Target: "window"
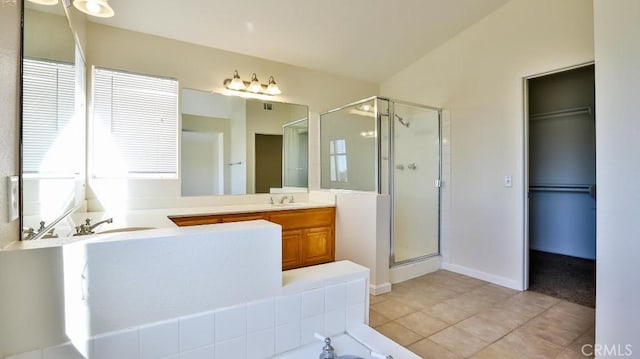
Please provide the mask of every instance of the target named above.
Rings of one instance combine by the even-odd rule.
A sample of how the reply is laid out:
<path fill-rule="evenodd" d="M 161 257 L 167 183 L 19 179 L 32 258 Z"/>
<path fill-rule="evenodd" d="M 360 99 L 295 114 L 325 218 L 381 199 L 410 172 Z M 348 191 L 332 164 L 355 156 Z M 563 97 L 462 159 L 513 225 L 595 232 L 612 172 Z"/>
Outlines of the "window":
<path fill-rule="evenodd" d="M 93 121 L 93 172 L 95 177 L 117 177 L 121 176 L 151 178 L 177 178 L 178 104 L 178 80 L 149 76 L 99 68 L 94 68 L 93 95 L 94 104 Z"/>
<path fill-rule="evenodd" d="M 346 143 L 345 139 L 339 139 L 335 140 L 330 140 L 330 165 L 331 181 L 336 182 L 348 183 L 347 170 L 347 164 Z"/>
<path fill-rule="evenodd" d="M 75 110 L 75 69 L 73 64 L 55 62 L 48 60 L 29 59 L 25 58 L 23 62 L 23 106 L 22 110 L 23 122 L 23 172 L 31 174 L 60 174 L 64 166 L 57 166 L 48 163 L 47 159 L 52 152 L 59 151 L 59 139 L 64 131 L 71 125 Z"/>

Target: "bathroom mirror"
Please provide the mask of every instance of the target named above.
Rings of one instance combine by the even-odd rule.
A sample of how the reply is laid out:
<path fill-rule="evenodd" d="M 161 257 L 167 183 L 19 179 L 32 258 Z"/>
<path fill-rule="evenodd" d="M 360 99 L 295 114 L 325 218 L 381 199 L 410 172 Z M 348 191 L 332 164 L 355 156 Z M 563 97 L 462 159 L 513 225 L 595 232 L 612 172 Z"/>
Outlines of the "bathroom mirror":
<path fill-rule="evenodd" d="M 74 40 L 62 3 L 48 6 L 24 0 L 22 79 L 21 163 L 22 187 L 22 228 L 32 228 L 37 232 L 39 228 L 47 227 L 67 212 L 77 207 L 84 198 L 85 128 L 85 67 L 83 57 Z"/>
<path fill-rule="evenodd" d="M 191 196 L 233 194 L 264 193 L 283 190 L 307 190 L 307 156 L 308 106 L 232 96 L 191 89 L 182 89 L 181 96 L 182 129 L 181 134 L 181 196 Z"/>
<path fill-rule="evenodd" d="M 213 107 L 216 101 L 210 91 L 180 89 L 178 145 L 205 141 L 210 148 L 223 148 L 219 153 L 209 152 L 214 172 L 207 174 L 208 180 L 188 168 L 179 168 L 173 178 L 99 177 L 94 174 L 96 160 L 90 157 L 96 154 L 92 132 L 91 111 L 86 111 L 85 107 L 93 108 L 91 92 L 86 90 L 85 79 L 90 83 L 94 66 L 105 69 L 176 79 L 180 87 L 208 88 L 212 83 L 221 84 L 221 79 L 210 79 L 205 70 L 186 68 L 180 57 L 167 56 L 183 50 L 199 52 L 186 42 L 155 38 L 151 42 L 145 34 L 109 27 L 109 19 L 98 20 L 84 15 L 71 6 L 65 9 L 60 1 L 52 7 L 24 1 L 24 57 L 47 61 L 74 70 L 74 84 L 51 91 L 35 81 L 34 88 L 35 98 L 42 99 L 42 93 L 50 94 L 58 109 L 73 108 L 72 115 L 51 114 L 50 134 L 39 127 L 43 113 L 23 111 L 22 184 L 23 191 L 22 212 L 23 227 L 38 228 L 41 220 L 47 225 L 75 206 L 85 203 L 89 212 L 111 208 L 134 208 L 140 203 L 171 203 L 175 197 L 260 193 L 274 191 L 307 191 L 307 106 L 271 101 L 263 96 L 263 100 L 249 99 L 239 96 L 226 96 L 228 113 L 223 115 L 188 109 L 189 97 Z M 179 146 L 177 163 L 198 168 L 200 150 Z M 226 119 L 229 124 L 226 130 L 212 125 L 203 130 L 197 116 Z M 256 148 L 256 138 L 259 146 L 280 143 L 278 153 L 264 160 L 255 156 L 265 154 L 261 147 Z M 28 146 L 31 137 L 36 140 L 46 132 L 50 139 L 46 146 Z M 244 115 L 243 126 L 232 124 L 230 119 Z M 184 157 L 180 153 L 190 151 L 198 154 Z M 133 54 L 135 48 L 145 48 L 139 53 Z M 85 65 L 83 53 L 89 61 Z M 216 67 L 216 61 L 207 64 Z M 66 116 L 68 124 L 61 119 Z M 30 156 L 37 160 L 29 162 Z"/>

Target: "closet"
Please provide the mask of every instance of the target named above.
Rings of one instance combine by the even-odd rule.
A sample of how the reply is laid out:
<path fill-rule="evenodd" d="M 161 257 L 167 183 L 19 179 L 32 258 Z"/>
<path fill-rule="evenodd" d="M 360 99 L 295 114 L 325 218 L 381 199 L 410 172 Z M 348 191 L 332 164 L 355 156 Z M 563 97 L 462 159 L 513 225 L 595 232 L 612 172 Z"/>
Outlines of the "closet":
<path fill-rule="evenodd" d="M 595 99 L 594 66 L 590 65 L 569 70 L 527 79 L 528 107 L 528 132 L 529 268 L 529 288 L 585 305 L 593 306 L 595 302 L 594 282 L 596 222 L 595 129 Z"/>

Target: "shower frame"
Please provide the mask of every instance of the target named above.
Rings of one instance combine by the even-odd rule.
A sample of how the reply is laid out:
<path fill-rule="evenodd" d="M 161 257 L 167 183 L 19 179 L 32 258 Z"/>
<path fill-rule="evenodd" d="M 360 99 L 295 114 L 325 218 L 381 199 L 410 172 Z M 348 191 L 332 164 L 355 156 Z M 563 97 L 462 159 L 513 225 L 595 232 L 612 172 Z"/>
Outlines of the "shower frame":
<path fill-rule="evenodd" d="M 374 108 L 374 116 L 376 123 L 375 145 L 377 153 L 375 164 L 376 179 L 375 184 L 375 191 L 379 194 L 385 194 L 389 195 L 390 203 L 390 245 L 389 259 L 390 267 L 405 265 L 425 260 L 429 258 L 439 256 L 441 252 L 441 209 L 442 193 L 441 189 L 442 179 L 442 109 L 440 108 L 379 96 L 374 96 L 359 100 L 325 112 L 326 114 L 339 111 L 368 102 L 373 101 L 375 105 Z M 395 244 L 395 231 L 396 227 L 395 212 L 395 183 L 394 178 L 395 158 L 394 154 L 395 140 L 395 128 L 394 124 L 395 114 L 395 104 L 400 104 L 430 110 L 437 111 L 438 117 L 438 136 L 437 157 L 438 161 L 437 168 L 438 177 L 434 186 L 438 188 L 437 195 L 438 201 L 437 206 L 438 222 L 437 241 L 437 252 L 400 261 L 396 261 Z M 382 118 L 383 114 L 389 116 L 387 129 L 389 138 L 388 143 L 388 181 L 386 194 L 381 187 L 382 179 L 382 168 L 381 164 L 383 160 L 382 142 L 380 134 L 382 133 Z M 380 113 L 378 103 L 380 99 L 388 102 L 388 113 L 384 114 Z"/>

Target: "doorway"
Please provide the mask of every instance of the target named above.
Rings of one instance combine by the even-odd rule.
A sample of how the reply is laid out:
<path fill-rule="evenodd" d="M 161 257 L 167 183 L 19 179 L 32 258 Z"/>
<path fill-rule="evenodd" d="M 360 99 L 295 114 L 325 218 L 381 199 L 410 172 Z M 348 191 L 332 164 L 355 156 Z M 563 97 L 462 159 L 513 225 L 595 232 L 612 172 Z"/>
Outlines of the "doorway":
<path fill-rule="evenodd" d="M 282 135 L 255 134 L 255 193 L 270 193 L 271 188 L 282 188 L 282 146 L 283 140 Z"/>
<path fill-rule="evenodd" d="M 595 307 L 596 178 L 595 173 L 595 87 L 594 64 L 526 79 L 528 163 L 528 250 L 526 254 L 528 259 L 528 289 L 590 307 Z"/>

